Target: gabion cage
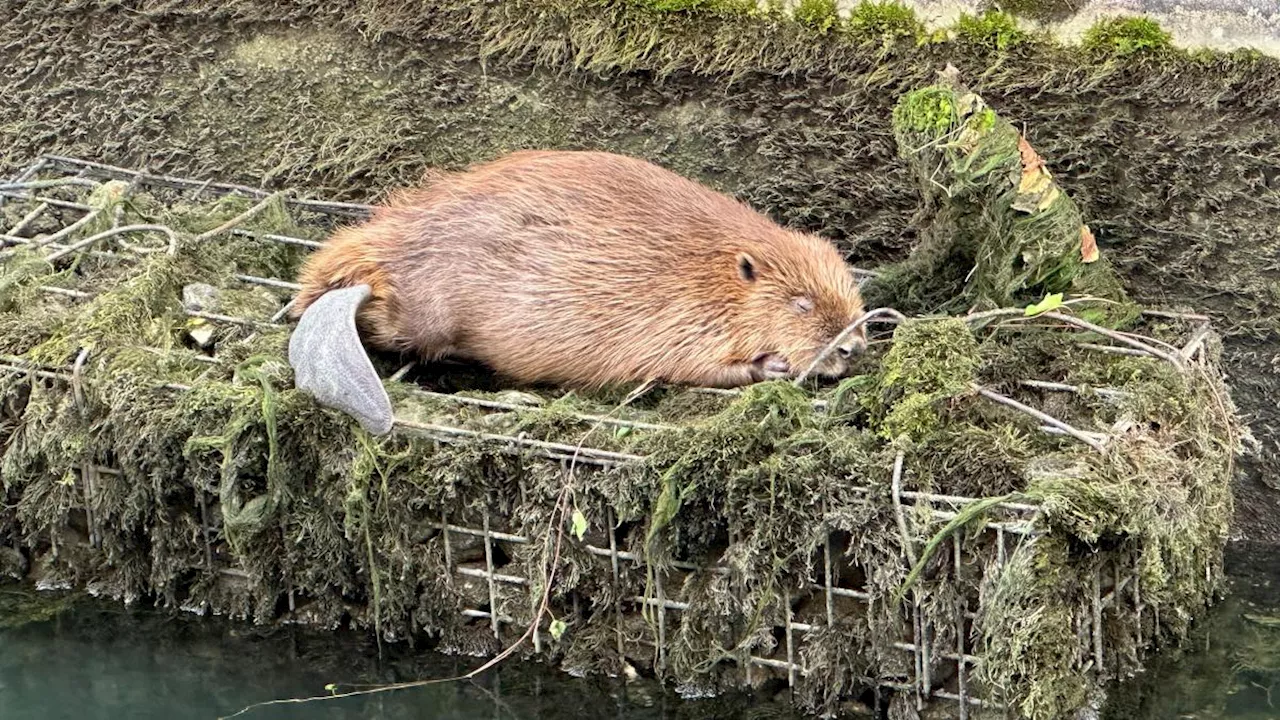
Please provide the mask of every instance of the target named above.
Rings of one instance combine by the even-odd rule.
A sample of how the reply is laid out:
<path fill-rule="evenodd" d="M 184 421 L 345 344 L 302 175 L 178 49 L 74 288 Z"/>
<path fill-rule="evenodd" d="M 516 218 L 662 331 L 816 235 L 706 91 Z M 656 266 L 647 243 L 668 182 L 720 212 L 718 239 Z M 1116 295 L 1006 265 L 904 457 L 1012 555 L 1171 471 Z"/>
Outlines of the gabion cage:
<path fill-rule="evenodd" d="M 68 187 L 96 188 L 106 181 L 126 181 L 126 193 L 141 189 L 176 202 L 226 195 L 243 195 L 258 204 L 214 232 L 309 248 L 321 245 L 314 239 L 256 232 L 242 226 L 267 203 L 283 196 L 250 187 L 165 176 L 64 157 L 45 156 L 0 187 L 0 202 L 21 209 L 20 220 L 0 229 L 4 245 L 39 247 L 51 261 L 78 254 L 124 263 L 140 254 L 172 251 L 175 233 L 165 226 L 118 224 L 80 240 L 75 234 L 101 217 L 99 208 L 59 197 L 56 191 Z M 879 674 L 862 680 L 880 707 L 891 697 L 919 712 L 929 709 L 960 718 L 1009 715 L 997 698 L 983 697 L 970 679 L 981 659 L 973 644 L 979 597 L 959 592 L 948 628 L 925 621 L 918 594 L 901 608 L 908 631 L 892 643 L 900 657 L 878 659 Z M 809 672 L 803 654 L 808 635 L 864 611 L 873 598 L 864 585 L 870 570 L 845 561 L 846 538 L 830 530 L 807 586 L 785 590 L 784 612 L 771 619 L 777 641 L 772 651 L 752 654 L 741 671 L 744 685 L 770 681 L 792 685 Z M 487 629 L 499 643 L 513 641 L 523 629 L 511 609 L 526 602 L 534 580 L 516 573 L 505 562 L 517 547 L 541 540 L 510 531 L 509 519 L 487 512 L 457 516 L 442 515 L 433 523 L 444 542 L 447 563 L 471 605 L 462 615 Z M 730 572 L 711 557 L 708 563 L 674 562 L 670 574 L 658 573 L 652 597 L 619 594 L 616 649 L 620 656 L 651 653 L 659 670 L 666 661 L 671 625 L 689 605 L 671 596 L 691 575 Z M 1105 680 L 1110 674 L 1104 626 L 1115 612 L 1145 612 L 1138 576 L 1133 565 L 1112 563 L 1085 580 L 1091 587 L 1091 611 L 1076 618 L 1075 666 L 1080 673 Z M 1041 507 L 1033 503 L 1005 502 L 991 506 L 975 539 L 948 538 L 950 573 L 980 578 L 1000 570 L 1011 555 L 1039 538 L 1035 521 Z M 417 434 L 443 444 L 476 439 L 545 459 L 549 464 L 613 467 L 643 460 L 638 455 L 399 418 L 395 432 Z M 904 490 L 902 454 L 893 466 L 893 500 L 899 532 L 906 538 L 932 533 L 978 499 Z M 279 292 L 281 306 L 258 316 L 237 316 L 191 309 L 188 315 L 213 323 L 265 329 L 282 325 L 289 308 L 287 297 L 300 287 L 289 278 L 236 275 L 235 281 Z M 240 575 L 210 519 L 215 496 L 198 492 L 198 503 L 184 510 L 200 524 L 205 545 L 203 572 L 215 572 L 234 583 Z M 366 217 L 370 206 L 299 199 L 285 195 L 282 200 L 299 223 L 317 227 L 317 237 L 336 224 Z M 640 554 L 620 548 L 613 532 L 589 534 L 581 543 L 586 552 L 607 563 L 614 580 L 642 566 Z M 1097 446 L 1106 445 L 1109 435 L 1077 429 L 1020 401 L 985 390 L 988 399 L 1037 418 L 1040 430 Z M 22 358 L 0 357 L 0 373 L 29 375 L 44 382 L 78 384 L 89 353 L 85 351 L 68 367 L 34 366 Z M 74 469 L 76 490 L 83 498 L 101 483 L 134 482 L 115 469 L 88 461 Z M 1194 327 L 1175 352 L 1185 361 L 1194 361 L 1210 333 L 1208 318 L 1196 315 L 1152 312 L 1186 320 Z M 423 395 L 496 413 L 520 409 L 520 404 L 417 389 Z M 1086 391 L 1078 386 L 1027 378 L 1023 387 L 1064 402 Z M 586 419 L 612 427 L 661 431 L 660 425 L 592 415 Z M 647 607 L 657 619 L 651 633 L 623 626 L 623 620 Z M 99 528 L 88 503 L 81 503 L 85 543 L 95 548 Z M 1143 355 L 1144 349 L 1120 342 L 1088 345 L 1099 353 Z M 86 296 L 74 290 L 49 285 L 44 292 L 77 298 Z M 531 638 L 536 651 L 547 642 L 547 629 L 538 627 Z M 402 381 L 414 367 L 410 362 L 388 377 Z M 609 529 L 616 525 L 608 507 L 597 511 Z M 733 394 L 730 390 L 704 390 L 708 393 Z M 1123 392 L 1101 388 L 1098 395 Z M 175 393 L 191 389 L 174 384 Z M 292 592 L 286 602 L 294 610 Z"/>

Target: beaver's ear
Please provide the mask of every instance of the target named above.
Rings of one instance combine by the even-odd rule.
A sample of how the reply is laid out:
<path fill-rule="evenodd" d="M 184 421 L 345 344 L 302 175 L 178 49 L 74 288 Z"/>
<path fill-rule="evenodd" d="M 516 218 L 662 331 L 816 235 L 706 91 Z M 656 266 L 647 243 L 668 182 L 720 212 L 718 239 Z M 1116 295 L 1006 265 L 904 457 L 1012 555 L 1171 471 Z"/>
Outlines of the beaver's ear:
<path fill-rule="evenodd" d="M 748 253 L 740 253 L 737 257 L 738 274 L 744 282 L 751 283 L 756 281 L 758 274 L 758 267 L 756 262 Z"/>

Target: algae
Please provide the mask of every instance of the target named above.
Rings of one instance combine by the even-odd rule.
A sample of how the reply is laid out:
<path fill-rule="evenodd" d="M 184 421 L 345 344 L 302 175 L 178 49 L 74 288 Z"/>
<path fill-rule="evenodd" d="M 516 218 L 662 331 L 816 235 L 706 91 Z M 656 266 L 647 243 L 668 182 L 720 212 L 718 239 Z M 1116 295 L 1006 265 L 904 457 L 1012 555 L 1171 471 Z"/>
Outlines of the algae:
<path fill-rule="evenodd" d="M 1095 240 L 1074 202 L 1057 186 L 1043 159 L 1011 124 L 996 114 L 983 99 L 960 83 L 951 67 L 936 85 L 907 93 L 894 108 L 894 128 L 900 151 L 911 166 L 924 195 L 924 212 L 920 218 L 922 240 L 905 262 L 890 268 L 867 284 L 865 291 L 874 304 L 891 305 L 917 312 L 983 310 L 1036 300 L 1040 296 L 1068 292 L 1089 304 L 1080 308 L 1082 317 L 1114 326 L 1132 320 L 1137 312 L 1110 263 L 1098 251 Z"/>

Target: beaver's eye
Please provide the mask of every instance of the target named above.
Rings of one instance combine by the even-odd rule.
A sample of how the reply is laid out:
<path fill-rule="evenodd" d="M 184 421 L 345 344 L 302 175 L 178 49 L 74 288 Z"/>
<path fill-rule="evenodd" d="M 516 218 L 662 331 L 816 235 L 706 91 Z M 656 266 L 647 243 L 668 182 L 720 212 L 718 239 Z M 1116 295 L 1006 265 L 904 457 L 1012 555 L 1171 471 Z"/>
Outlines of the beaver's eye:
<path fill-rule="evenodd" d="M 792 309 L 799 314 L 806 314 L 812 311 L 814 307 L 813 301 L 809 298 L 801 296 L 793 298 L 791 302 Z"/>

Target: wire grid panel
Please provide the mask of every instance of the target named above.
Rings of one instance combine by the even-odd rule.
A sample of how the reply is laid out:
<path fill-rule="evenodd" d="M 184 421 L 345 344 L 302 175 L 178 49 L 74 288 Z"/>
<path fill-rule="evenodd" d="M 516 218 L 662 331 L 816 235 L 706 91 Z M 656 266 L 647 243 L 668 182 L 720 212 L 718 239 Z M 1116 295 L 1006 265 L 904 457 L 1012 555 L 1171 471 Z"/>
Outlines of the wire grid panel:
<path fill-rule="evenodd" d="M 124 253 L 100 249 L 100 242 L 128 231 L 115 217 L 108 231 L 73 243 L 70 238 L 102 212 L 89 205 L 56 197 L 50 191 L 67 184 L 94 187 L 107 180 L 126 181 L 129 193 L 140 188 L 178 201 L 234 194 L 260 201 L 256 208 L 279 196 L 251 187 L 159 175 L 59 156 L 44 156 L 7 183 L 0 183 L 0 204 L 18 201 L 31 209 L 11 227 L 0 227 L 0 244 L 41 246 L 52 258 L 79 252 L 128 262 L 131 253 L 165 250 L 163 243 L 154 247 L 121 244 Z M 934 700 L 953 706 L 961 719 L 977 707 L 1003 714 L 999 705 L 976 696 L 970 679 L 980 661 L 972 646 L 977 598 L 958 594 L 950 627 L 937 627 L 921 613 L 919 602 L 909 602 L 902 610 L 909 631 L 892 646 L 903 654 L 902 672 L 864 679 L 866 686 L 911 697 L 919 710 Z M 772 619 L 782 640 L 772 652 L 749 656 L 745 670 L 749 683 L 754 673 L 783 677 L 791 686 L 808 673 L 801 656 L 808 635 L 866 607 L 872 596 L 854 580 L 867 569 L 849 566 L 835 536 L 829 536 L 816 565 L 821 570 L 796 597 L 786 595 L 782 616 Z M 515 620 L 503 611 L 504 588 L 529 589 L 532 581 L 495 564 L 495 548 L 530 543 L 530 538 L 505 531 L 503 519 L 484 513 L 478 525 L 442 515 L 435 527 L 442 535 L 448 565 L 461 581 L 482 581 L 488 607 L 464 608 L 463 615 L 486 622 L 497 640 L 515 638 L 521 629 L 503 630 Z M 488 440 L 559 463 L 569 461 L 607 467 L 643 460 L 635 455 L 398 419 L 395 431 L 421 434 L 445 443 L 468 439 Z M 967 553 L 958 537 L 953 539 L 950 553 L 956 578 L 964 566 L 999 569 L 1021 542 L 1034 542 L 1033 522 L 1036 506 L 1004 502 L 983 525 L 980 554 Z M 1107 567 L 1092 580 L 1093 616 L 1079 623 L 1080 646 L 1092 650 L 1080 671 L 1096 672 L 1105 667 L 1103 625 L 1105 614 L 1119 609 L 1143 611 L 1134 568 Z M 935 529 L 976 499 L 901 490 L 902 457 L 894 467 L 894 499 L 902 532 L 908 535 L 922 512 Z M 656 637 L 651 638 L 659 667 L 666 661 L 668 626 L 689 606 L 665 594 L 672 581 L 659 573 L 652 597 L 621 597 L 618 602 L 634 612 L 647 606 L 657 614 Z M 282 197 L 299 223 L 324 229 L 369 215 L 370 206 L 306 200 Z M 82 352 L 71 368 L 32 367 L 18 358 L 0 358 L 0 370 L 26 373 L 48 380 L 76 380 L 87 354 Z M 622 568 L 641 565 L 641 557 L 619 549 L 617 538 L 609 532 L 607 546 L 586 544 L 585 551 L 608 560 L 616 584 Z M 239 317 L 189 310 L 187 314 L 213 322 L 253 327 L 280 325 L 291 300 L 272 313 L 257 317 Z M 311 248 L 321 245 L 316 240 L 255 232 L 236 226 L 252 217 L 252 210 L 219 230 L 264 241 Z M 484 546 L 484 567 L 463 563 L 451 552 L 451 544 L 461 537 L 478 538 Z M 77 469 L 81 491 L 92 493 L 94 484 L 119 472 L 88 462 Z M 424 395 L 497 411 L 519 409 L 518 404 L 422 391 Z M 293 293 L 299 286 L 290 279 L 237 275 L 236 282 Z M 1074 430 L 1045 416 L 1042 432 L 1073 435 L 1085 442 L 1106 442 L 1104 435 Z M 206 499 L 198 492 L 200 525 L 205 528 L 205 568 L 214 569 Z M 34 239 L 27 231 L 44 217 L 57 214 L 61 228 Z M 1079 388 L 1046 381 L 1027 380 L 1025 386 L 1048 392 L 1079 393 Z M 676 573 L 728 572 L 727 568 L 676 562 L 672 567 Z M 584 415 L 584 419 L 622 426 L 662 429 L 661 425 Z M 1193 356 L 1208 333 L 1207 324 L 1182 347 L 1183 357 Z M 46 292 L 81 297 L 82 292 L 47 286 Z M 1099 352 L 1131 353 L 1131 347 L 1098 346 Z M 96 528 L 89 514 L 89 545 L 95 545 Z M 390 377 L 401 380 L 412 367 L 408 364 Z M 945 648 L 935 643 L 938 637 L 954 638 Z M 618 651 L 624 652 L 623 631 L 619 628 Z M 140 230 L 162 236 L 164 228 Z M 801 618 L 792 609 L 806 607 Z M 234 567 L 219 570 L 234 576 Z"/>

